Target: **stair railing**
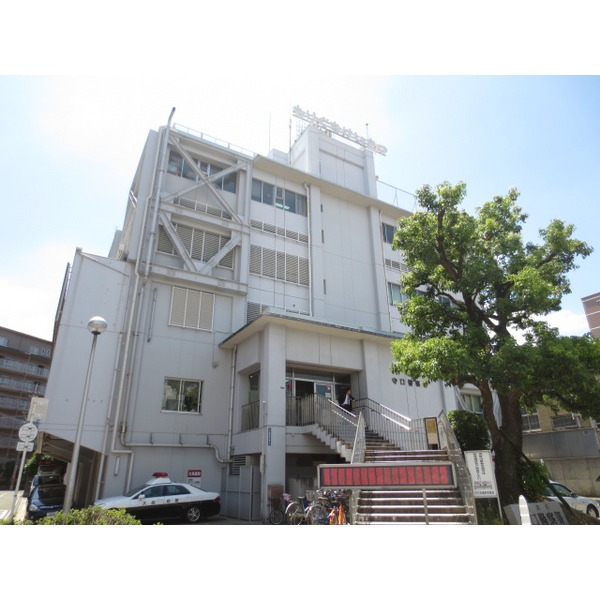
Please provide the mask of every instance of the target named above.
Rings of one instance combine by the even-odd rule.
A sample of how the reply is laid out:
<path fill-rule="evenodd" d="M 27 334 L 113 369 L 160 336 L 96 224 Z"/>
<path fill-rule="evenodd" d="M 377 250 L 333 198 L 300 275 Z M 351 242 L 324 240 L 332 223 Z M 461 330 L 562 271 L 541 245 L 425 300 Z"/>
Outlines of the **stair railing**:
<path fill-rule="evenodd" d="M 419 450 L 428 448 L 427 438 L 423 419 L 411 419 L 369 398 L 356 399 L 352 406 L 355 413 L 363 415 L 366 427 L 403 450 Z"/>
<path fill-rule="evenodd" d="M 351 463 L 365 463 L 366 438 L 366 429 L 364 415 L 361 411 L 358 417 L 356 432 L 351 460 Z"/>
<path fill-rule="evenodd" d="M 457 478 L 457 483 L 463 499 L 470 523 L 477 524 L 477 518 L 475 500 L 473 490 L 472 479 L 459 444 L 445 412 L 441 412 L 437 418 L 438 426 L 438 432 L 441 448 L 447 450 L 449 458 L 454 465 Z"/>
<path fill-rule="evenodd" d="M 286 425 L 293 426 L 318 425 L 332 435 L 350 447 L 354 444 L 357 430 L 358 417 L 341 408 L 338 403 L 332 401 L 319 394 L 311 394 L 301 397 L 291 396 L 287 398 L 286 407 Z"/>

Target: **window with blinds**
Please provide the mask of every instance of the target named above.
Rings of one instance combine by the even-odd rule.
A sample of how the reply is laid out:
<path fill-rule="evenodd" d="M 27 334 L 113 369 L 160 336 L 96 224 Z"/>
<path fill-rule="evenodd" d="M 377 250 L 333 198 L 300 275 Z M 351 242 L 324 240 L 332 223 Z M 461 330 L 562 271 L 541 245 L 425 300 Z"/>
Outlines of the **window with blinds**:
<path fill-rule="evenodd" d="M 283 252 L 255 245 L 251 245 L 250 254 L 250 273 L 258 275 L 304 286 L 309 286 L 309 264 L 308 259 Z"/>
<path fill-rule="evenodd" d="M 200 330 L 212 331 L 213 325 L 213 320 L 215 295 L 211 293 L 174 286 L 172 289 L 172 295 L 169 325 Z"/>

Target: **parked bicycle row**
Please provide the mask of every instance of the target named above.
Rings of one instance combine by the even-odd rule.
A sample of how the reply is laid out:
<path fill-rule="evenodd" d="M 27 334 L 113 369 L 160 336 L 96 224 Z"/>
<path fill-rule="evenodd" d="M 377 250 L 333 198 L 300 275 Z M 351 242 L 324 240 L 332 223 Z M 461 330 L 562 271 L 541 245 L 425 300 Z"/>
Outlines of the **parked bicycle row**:
<path fill-rule="evenodd" d="M 269 518 L 270 523 L 279 525 L 280 524 L 300 525 L 304 524 L 315 525 L 341 525 L 348 524 L 348 491 L 344 489 L 321 489 L 314 491 L 307 491 L 306 496 L 293 500 L 289 494 L 283 493 L 277 505 L 273 506 Z"/>

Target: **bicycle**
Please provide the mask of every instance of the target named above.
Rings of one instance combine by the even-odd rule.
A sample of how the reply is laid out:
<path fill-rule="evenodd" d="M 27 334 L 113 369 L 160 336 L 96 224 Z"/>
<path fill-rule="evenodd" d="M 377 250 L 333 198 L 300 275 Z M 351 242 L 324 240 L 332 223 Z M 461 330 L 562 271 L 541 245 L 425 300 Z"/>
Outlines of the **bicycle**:
<path fill-rule="evenodd" d="M 308 520 L 310 524 L 324 525 L 335 524 L 348 524 L 346 502 L 348 497 L 345 490 L 325 490 L 320 493 L 318 498 L 313 505 L 309 507 L 308 514 Z"/>
<path fill-rule="evenodd" d="M 311 506 L 306 497 L 299 497 L 297 501 L 290 502 L 287 507 L 285 513 L 285 520 L 286 524 L 300 525 L 308 523 L 308 512 Z"/>
<path fill-rule="evenodd" d="M 277 505 L 273 507 L 269 515 L 269 520 L 271 524 L 279 525 L 284 523 L 285 519 L 285 511 L 291 500 L 291 496 L 287 493 L 283 493 L 280 498 Z"/>
<path fill-rule="evenodd" d="M 347 498 L 347 496 L 340 494 L 333 499 L 333 506 L 328 518 L 328 525 L 344 525 L 348 524 L 347 517 L 347 511 L 345 507 L 345 501 Z"/>

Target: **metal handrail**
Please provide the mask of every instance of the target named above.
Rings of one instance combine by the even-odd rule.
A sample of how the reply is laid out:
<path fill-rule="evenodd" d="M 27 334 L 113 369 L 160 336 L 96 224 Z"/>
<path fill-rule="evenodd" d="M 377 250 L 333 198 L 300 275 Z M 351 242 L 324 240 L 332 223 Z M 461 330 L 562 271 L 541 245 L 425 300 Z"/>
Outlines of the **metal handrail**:
<path fill-rule="evenodd" d="M 351 447 L 355 441 L 358 418 L 353 414 L 343 409 L 336 403 L 318 394 L 310 394 L 302 397 L 290 396 L 286 397 L 286 426 L 293 426 L 318 425 L 332 435 Z"/>
<path fill-rule="evenodd" d="M 465 504 L 469 520 L 473 524 L 477 524 L 477 518 L 475 500 L 471 476 L 469 471 L 462 451 L 447 417 L 446 413 L 441 412 L 437 418 L 440 447 L 447 450 L 449 458 L 454 465 L 457 478 L 457 483 Z"/>
<path fill-rule="evenodd" d="M 407 450 L 419 450 L 427 447 L 427 438 L 423 419 L 411 419 L 395 411 L 368 398 L 354 400 L 353 407 L 356 413 L 363 415 L 366 427 L 371 431 L 379 435 L 399 448 Z"/>
<path fill-rule="evenodd" d="M 366 443 L 366 429 L 364 416 L 362 412 L 360 412 L 358 418 L 356 432 L 351 459 L 351 463 L 363 463 L 365 459 Z"/>

